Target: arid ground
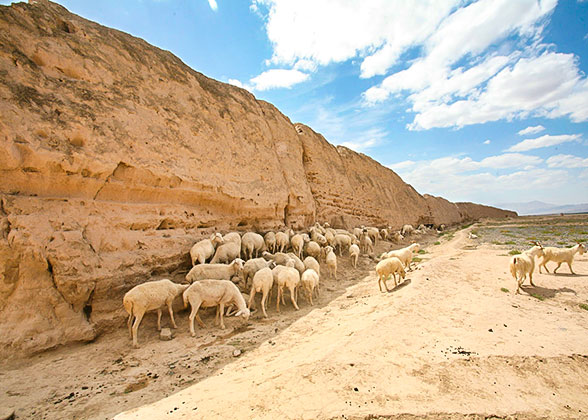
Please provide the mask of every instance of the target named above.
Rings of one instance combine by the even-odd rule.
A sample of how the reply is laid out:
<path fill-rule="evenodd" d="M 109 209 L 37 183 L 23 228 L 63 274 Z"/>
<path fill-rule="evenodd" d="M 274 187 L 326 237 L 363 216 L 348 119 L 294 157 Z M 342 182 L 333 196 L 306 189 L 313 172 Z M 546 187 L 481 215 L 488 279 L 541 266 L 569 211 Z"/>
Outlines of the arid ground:
<path fill-rule="evenodd" d="M 523 295 L 515 295 L 516 285 L 508 270 L 509 254 L 530 247 L 529 241 L 538 240 L 545 245 L 565 246 L 588 239 L 588 215 L 525 217 L 503 221 L 486 221 L 464 228 L 417 238 L 426 251 L 417 257 L 417 269 L 409 273 L 405 282 L 389 293 L 379 292 L 372 258 L 362 257 L 358 268 L 353 270 L 346 255 L 339 261 L 338 280 L 322 280 L 320 300 L 312 308 L 301 296 L 299 312 L 288 303 L 277 315 L 273 297 L 267 321 L 257 311 L 247 323 L 229 317 L 224 331 L 213 325 L 213 310 L 202 316 L 208 327 L 193 338 L 188 333 L 188 312 L 177 307 L 178 328 L 172 341 L 159 341 L 155 314 L 146 316 L 139 331 L 140 349 L 133 349 L 125 325 L 89 343 L 55 349 L 24 360 L 11 360 L 0 365 L 0 407 L 15 411 L 16 418 L 53 419 L 244 418 L 285 419 L 347 418 L 442 419 L 514 418 L 527 419 L 588 419 L 588 254 L 575 257 L 573 276 L 565 264 L 556 275 L 534 272 L 535 288 L 525 284 Z M 389 249 L 391 244 L 380 242 L 375 253 Z M 164 315 L 164 328 L 170 320 Z M 479 238 L 468 238 L 471 231 Z"/>

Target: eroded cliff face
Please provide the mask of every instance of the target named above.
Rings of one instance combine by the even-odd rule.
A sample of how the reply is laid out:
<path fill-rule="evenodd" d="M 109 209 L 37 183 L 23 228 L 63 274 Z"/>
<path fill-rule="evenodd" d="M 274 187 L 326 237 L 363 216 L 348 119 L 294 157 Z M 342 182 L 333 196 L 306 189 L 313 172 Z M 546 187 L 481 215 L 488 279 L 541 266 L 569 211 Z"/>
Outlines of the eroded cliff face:
<path fill-rule="evenodd" d="M 286 225 L 299 229 L 321 219 L 350 227 L 359 223 L 396 226 L 421 222 L 453 224 L 471 217 L 514 215 L 470 204 L 456 205 L 440 198 L 420 195 L 394 173 L 366 156 L 332 145 L 306 126 L 295 126 L 271 104 L 257 100 L 247 91 L 208 78 L 184 65 L 178 58 L 129 35 L 80 18 L 57 4 L 40 1 L 30 4 L 18 3 L 0 10 L 0 354 L 35 351 L 74 341 L 89 340 L 125 318 L 120 299 L 132 286 L 154 278 L 168 277 L 189 267 L 188 250 L 194 242 L 215 231 L 276 229 Z"/>

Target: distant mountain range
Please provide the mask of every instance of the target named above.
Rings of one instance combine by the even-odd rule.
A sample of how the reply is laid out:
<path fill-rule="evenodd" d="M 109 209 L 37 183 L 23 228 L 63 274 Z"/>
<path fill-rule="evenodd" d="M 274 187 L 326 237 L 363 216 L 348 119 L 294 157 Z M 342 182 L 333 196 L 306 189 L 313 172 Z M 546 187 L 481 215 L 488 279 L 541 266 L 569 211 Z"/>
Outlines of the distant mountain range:
<path fill-rule="evenodd" d="M 503 209 L 516 211 L 520 215 L 539 215 L 548 214 L 571 213 L 583 213 L 588 212 L 588 203 L 569 205 L 556 205 L 538 201 L 530 201 L 532 202 L 507 203 L 495 204 L 496 207 Z"/>

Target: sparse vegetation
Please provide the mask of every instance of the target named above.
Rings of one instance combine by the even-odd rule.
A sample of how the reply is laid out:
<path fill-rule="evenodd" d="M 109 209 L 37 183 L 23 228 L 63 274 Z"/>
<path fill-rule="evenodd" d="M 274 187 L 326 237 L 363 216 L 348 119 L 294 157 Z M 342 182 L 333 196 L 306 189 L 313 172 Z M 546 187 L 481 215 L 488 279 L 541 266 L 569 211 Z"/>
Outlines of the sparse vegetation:
<path fill-rule="evenodd" d="M 515 249 L 510 251 L 507 253 L 510 255 L 516 255 L 521 254 L 521 251 Z"/>
<path fill-rule="evenodd" d="M 535 298 L 541 301 L 544 301 L 545 299 L 545 297 L 541 295 L 535 293 L 531 293 L 530 295 Z"/>
<path fill-rule="evenodd" d="M 509 293 L 509 289 L 508 289 L 504 287 L 503 288 L 502 286 L 501 291 L 505 293 Z"/>
<path fill-rule="evenodd" d="M 418 251 L 418 254 L 426 254 L 427 252 L 426 250 L 422 249 Z"/>
<path fill-rule="evenodd" d="M 442 243 L 440 241 L 436 241 L 435 243 L 434 241 L 434 245 L 439 245 Z"/>
<path fill-rule="evenodd" d="M 588 311 L 588 304 L 584 303 L 581 303 L 579 304 L 580 308 L 581 308 L 587 311 Z"/>

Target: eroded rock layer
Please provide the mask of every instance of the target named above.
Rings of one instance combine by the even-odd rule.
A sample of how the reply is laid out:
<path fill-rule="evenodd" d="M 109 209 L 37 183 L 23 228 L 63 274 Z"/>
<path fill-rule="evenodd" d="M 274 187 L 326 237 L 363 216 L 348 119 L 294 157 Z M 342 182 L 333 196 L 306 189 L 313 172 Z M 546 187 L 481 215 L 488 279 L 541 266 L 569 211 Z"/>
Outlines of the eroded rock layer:
<path fill-rule="evenodd" d="M 404 223 L 453 223 L 486 216 L 500 217 L 515 214 L 468 203 L 456 205 L 440 198 L 420 195 L 393 172 L 367 157 L 345 148 L 333 146 L 306 126 L 294 125 L 272 105 L 258 100 L 246 90 L 212 80 L 189 68 L 176 57 L 127 34 L 85 20 L 50 2 L 0 6 L 0 337 L 0 354 L 37 351 L 73 341 L 88 340 L 125 318 L 120 299 L 131 286 L 155 278 L 160 278 L 188 268 L 188 250 L 195 241 L 214 231 L 279 228 L 286 225 L 298 229 L 319 220 L 350 227 L 359 223 L 400 227 Z"/>

